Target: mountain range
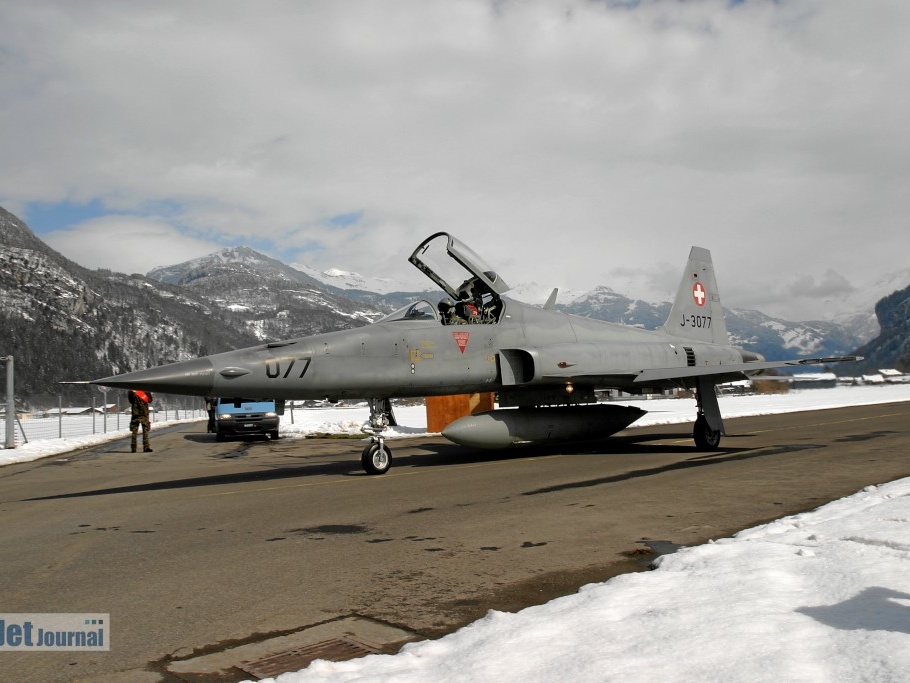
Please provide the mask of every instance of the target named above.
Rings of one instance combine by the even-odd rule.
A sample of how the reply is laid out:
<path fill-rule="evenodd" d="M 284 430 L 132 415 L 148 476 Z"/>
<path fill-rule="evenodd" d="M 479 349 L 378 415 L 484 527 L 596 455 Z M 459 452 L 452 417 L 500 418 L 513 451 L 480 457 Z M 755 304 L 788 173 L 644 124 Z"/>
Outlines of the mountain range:
<path fill-rule="evenodd" d="M 14 355 L 17 396 L 45 405 L 56 405 L 58 395 L 80 405 L 92 404 L 91 389 L 58 384 L 59 382 L 91 379 L 109 371 L 122 372 L 256 343 L 256 336 L 229 312 L 199 298 L 186 289 L 157 283 L 143 276 L 85 269 L 45 245 L 16 217 L 0 207 L 0 355 Z"/>
<path fill-rule="evenodd" d="M 187 262 L 132 275 L 83 268 L 45 245 L 22 221 L 0 207 L 0 355 L 15 355 L 17 396 L 37 405 L 55 405 L 59 395 L 79 404 L 91 403 L 89 388 L 58 383 L 105 376 L 260 343 L 364 325 L 418 297 L 437 299 L 442 293 L 396 291 L 393 282 L 336 271 L 322 273 L 300 266 L 292 267 L 245 247 L 233 247 Z M 725 317 L 732 342 L 773 359 L 802 355 L 825 356 L 846 354 L 862 347 L 876 367 L 910 366 L 907 333 L 910 317 L 910 288 L 883 298 L 874 310 L 859 311 L 851 320 L 793 322 L 773 318 L 756 311 L 727 309 Z M 556 305 L 568 313 L 652 329 L 664 323 L 671 303 L 652 303 L 631 299 L 604 286 Z M 874 321 L 876 313 L 883 324 L 880 337 Z"/>

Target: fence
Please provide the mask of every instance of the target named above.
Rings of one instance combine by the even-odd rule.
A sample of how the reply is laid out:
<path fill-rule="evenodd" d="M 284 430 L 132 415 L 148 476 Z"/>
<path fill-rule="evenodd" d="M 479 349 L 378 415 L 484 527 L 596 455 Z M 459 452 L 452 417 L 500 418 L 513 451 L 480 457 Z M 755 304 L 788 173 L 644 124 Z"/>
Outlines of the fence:
<path fill-rule="evenodd" d="M 93 406 L 89 408 L 61 408 L 29 415 L 25 414 L 19 416 L 15 436 L 16 447 L 28 442 L 48 439 L 82 437 L 129 429 L 130 411 L 122 412 L 116 408 L 107 410 Z M 207 415 L 202 404 L 202 399 L 187 397 L 164 397 L 156 395 L 150 417 L 152 424 L 174 420 L 197 419 L 206 419 Z"/>

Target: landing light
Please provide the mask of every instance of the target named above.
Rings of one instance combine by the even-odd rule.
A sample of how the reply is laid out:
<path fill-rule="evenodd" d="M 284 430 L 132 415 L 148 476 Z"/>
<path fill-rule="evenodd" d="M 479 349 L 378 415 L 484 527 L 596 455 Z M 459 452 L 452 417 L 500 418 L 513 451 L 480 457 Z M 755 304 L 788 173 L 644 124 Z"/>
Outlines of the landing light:
<path fill-rule="evenodd" d="M 571 394 L 574 392 L 574 388 L 573 384 L 569 383 L 565 386 L 565 390 L 567 394 Z"/>

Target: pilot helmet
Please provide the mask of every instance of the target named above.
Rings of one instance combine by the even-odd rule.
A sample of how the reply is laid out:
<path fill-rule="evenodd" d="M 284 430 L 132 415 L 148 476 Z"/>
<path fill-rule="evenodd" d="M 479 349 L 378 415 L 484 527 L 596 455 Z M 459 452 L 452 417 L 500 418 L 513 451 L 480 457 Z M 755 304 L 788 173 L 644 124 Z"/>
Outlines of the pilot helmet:
<path fill-rule="evenodd" d="M 449 298 L 447 297 L 440 300 L 438 304 L 438 310 L 443 313 L 450 311 L 454 306 L 454 302 Z"/>

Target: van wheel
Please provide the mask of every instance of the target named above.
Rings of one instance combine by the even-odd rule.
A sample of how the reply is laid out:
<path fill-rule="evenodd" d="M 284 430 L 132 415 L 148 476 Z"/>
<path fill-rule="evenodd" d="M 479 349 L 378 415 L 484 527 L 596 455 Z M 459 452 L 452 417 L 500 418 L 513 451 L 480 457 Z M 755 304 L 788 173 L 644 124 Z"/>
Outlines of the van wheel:
<path fill-rule="evenodd" d="M 384 444 L 376 443 L 370 443 L 362 452 L 361 464 L 366 473 L 373 475 L 378 475 L 386 473 L 391 466 L 392 460 L 391 451 Z"/>

